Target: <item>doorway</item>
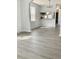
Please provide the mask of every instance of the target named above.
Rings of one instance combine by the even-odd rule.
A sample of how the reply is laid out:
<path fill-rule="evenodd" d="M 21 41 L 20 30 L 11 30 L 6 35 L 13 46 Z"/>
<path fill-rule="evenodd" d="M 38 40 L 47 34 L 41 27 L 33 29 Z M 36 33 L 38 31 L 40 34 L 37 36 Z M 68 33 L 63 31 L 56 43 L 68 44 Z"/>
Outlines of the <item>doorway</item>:
<path fill-rule="evenodd" d="M 57 26 L 58 24 L 59 12 L 56 12 L 56 21 L 55 22 Z"/>

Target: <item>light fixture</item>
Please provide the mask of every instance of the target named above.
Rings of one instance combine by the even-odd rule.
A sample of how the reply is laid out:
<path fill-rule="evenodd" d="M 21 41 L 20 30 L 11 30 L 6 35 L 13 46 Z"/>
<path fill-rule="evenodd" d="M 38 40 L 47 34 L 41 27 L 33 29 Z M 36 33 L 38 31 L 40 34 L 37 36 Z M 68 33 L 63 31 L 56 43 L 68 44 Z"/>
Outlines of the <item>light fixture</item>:
<path fill-rule="evenodd" d="M 47 15 L 44 16 L 46 20 L 47 16 Z"/>
<path fill-rule="evenodd" d="M 50 4 L 51 0 L 49 0 L 49 9 L 51 5 Z"/>
<path fill-rule="evenodd" d="M 51 13 L 53 8 L 53 4 L 51 4 L 52 0 L 48 0 L 48 2 L 49 2 L 47 7 L 48 11 L 48 15 L 49 14 Z"/>
<path fill-rule="evenodd" d="M 50 12 L 45 13 L 48 15 L 49 13 Z"/>
<path fill-rule="evenodd" d="M 49 1 L 48 7 L 50 8 L 54 7 L 51 5 L 51 0 L 47 0 Z"/>

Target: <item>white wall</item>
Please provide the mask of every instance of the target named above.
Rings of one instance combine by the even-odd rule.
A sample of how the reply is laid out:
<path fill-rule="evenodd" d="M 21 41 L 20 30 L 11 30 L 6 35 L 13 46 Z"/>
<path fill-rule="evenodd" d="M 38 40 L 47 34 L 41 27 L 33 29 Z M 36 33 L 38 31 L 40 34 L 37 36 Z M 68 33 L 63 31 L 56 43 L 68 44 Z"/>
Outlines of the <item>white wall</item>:
<path fill-rule="evenodd" d="M 56 6 L 56 0 L 50 0 L 50 3 L 51 9 L 48 9 L 49 4 L 48 6 L 44 6 L 46 5 L 43 6 L 42 4 L 40 12 L 41 11 L 48 11 L 55 12 Z"/>
<path fill-rule="evenodd" d="M 21 15 L 22 19 L 21 17 L 22 22 L 21 20 L 22 24 L 21 22 L 22 27 L 22 31 L 30 32 L 31 30 L 30 26 L 30 22 L 29 11 L 29 6 L 30 0 L 21 0 Z"/>
<path fill-rule="evenodd" d="M 59 14 L 58 23 L 61 27 L 61 9 L 59 9 Z"/>
<path fill-rule="evenodd" d="M 31 21 L 31 29 L 33 29 L 41 26 L 40 23 L 40 6 L 34 3 L 32 3 L 29 5 L 35 7 L 36 11 L 34 12 L 36 13 L 35 15 L 36 17 L 35 16 L 36 20 L 37 21 Z"/>
<path fill-rule="evenodd" d="M 17 0 L 17 32 L 21 32 L 21 13 L 20 6 L 21 8 L 20 4 L 20 0 Z"/>
<path fill-rule="evenodd" d="M 17 21 L 18 19 L 17 23 L 18 21 L 17 30 L 18 28 L 17 32 L 20 32 L 21 29 L 21 32 L 31 32 L 30 22 L 29 11 L 29 2 L 30 4 L 31 0 L 18 0 L 17 3 L 18 1 L 18 6 L 17 4 L 18 10 L 18 15 L 17 13 L 18 17 Z"/>

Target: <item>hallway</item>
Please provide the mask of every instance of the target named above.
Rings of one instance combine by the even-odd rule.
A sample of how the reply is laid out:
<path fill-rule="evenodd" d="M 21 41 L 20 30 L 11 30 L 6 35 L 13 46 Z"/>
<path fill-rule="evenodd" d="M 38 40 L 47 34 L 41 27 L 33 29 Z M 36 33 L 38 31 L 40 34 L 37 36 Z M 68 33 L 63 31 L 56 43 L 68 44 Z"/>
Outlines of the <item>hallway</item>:
<path fill-rule="evenodd" d="M 17 52 L 18 50 L 17 54 L 17 58 L 20 59 L 61 59 L 61 40 L 59 36 L 59 28 L 39 28 L 34 30 L 33 29 L 32 33 L 23 33 L 19 34 L 17 40 L 18 38 L 17 43 Z"/>

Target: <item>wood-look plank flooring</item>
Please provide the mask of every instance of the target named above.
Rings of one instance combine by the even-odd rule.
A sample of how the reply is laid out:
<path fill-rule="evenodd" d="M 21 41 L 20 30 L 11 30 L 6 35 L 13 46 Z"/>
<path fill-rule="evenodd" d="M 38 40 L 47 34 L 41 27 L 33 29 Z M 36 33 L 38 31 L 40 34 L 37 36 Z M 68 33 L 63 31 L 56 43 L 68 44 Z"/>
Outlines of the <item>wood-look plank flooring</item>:
<path fill-rule="evenodd" d="M 18 35 L 17 44 L 17 59 L 61 59 L 61 40 L 58 34 L 59 34 L 59 29 L 57 28 L 38 28 L 40 29 L 36 29 L 31 32 L 33 33 L 20 33 L 20 35 Z"/>

